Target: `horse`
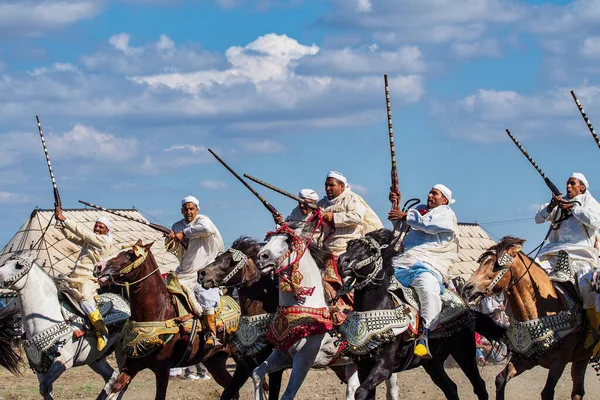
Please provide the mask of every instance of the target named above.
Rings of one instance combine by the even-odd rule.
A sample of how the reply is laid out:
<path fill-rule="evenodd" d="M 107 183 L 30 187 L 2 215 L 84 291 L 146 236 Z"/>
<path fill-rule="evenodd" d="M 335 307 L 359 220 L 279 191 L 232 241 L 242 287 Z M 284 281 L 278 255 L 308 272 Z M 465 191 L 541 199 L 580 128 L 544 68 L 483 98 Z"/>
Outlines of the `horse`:
<path fill-rule="evenodd" d="M 15 344 L 19 339 L 21 335 L 20 329 L 19 327 L 21 323 L 21 314 L 19 308 L 15 302 L 0 309 L 0 365 L 12 373 L 16 375 L 20 373 L 19 366 L 22 361 L 22 359 L 15 349 Z"/>
<path fill-rule="evenodd" d="M 335 338 L 328 333 L 332 328 L 332 322 L 322 283 L 322 273 L 332 255 L 326 247 L 321 248 L 310 239 L 304 239 L 295 233 L 288 225 L 284 224 L 275 231 L 267 234 L 268 241 L 258 254 L 258 266 L 262 274 L 276 273 L 279 279 L 279 306 L 267 334 L 267 339 L 274 344 L 275 348 L 266 360 L 253 370 L 252 375 L 254 386 L 255 399 L 262 400 L 261 384 L 265 375 L 283 369 L 292 368 L 290 379 L 281 399 L 293 399 L 311 368 L 320 368 L 351 364 L 349 357 L 342 357 Z M 387 387 L 393 391 L 396 386 L 394 381 L 394 386 Z M 350 383 L 346 391 L 352 389 Z"/>
<path fill-rule="evenodd" d="M 22 323 L 25 335 L 23 342 L 29 365 L 37 375 L 39 383 L 39 392 L 44 399 L 53 399 L 53 384 L 67 369 L 87 365 L 104 379 L 105 385 L 97 398 L 102 399 L 107 397 L 111 384 L 115 381 L 117 374 L 105 358 L 114 351 L 119 368 L 124 364 L 124 358 L 119 351 L 118 331 L 123 322 L 127 319 L 129 311 L 128 305 L 121 299 L 119 304 L 122 309 L 115 308 L 115 324 L 105 318 L 109 331 L 106 347 L 101 351 L 97 351 L 95 331 L 89 325 L 83 313 L 79 315 L 74 311 L 76 307 L 67 305 L 59 300 L 59 292 L 54 280 L 35 262 L 37 252 L 29 249 L 14 253 L 0 268 L 0 286 L 17 292 L 21 309 Z M 107 297 L 116 304 L 119 300 L 113 297 Z M 100 302 L 99 306 L 102 312 L 104 302 Z"/>
<path fill-rule="evenodd" d="M 481 255 L 478 261 L 479 267 L 465 284 L 462 297 L 473 303 L 487 295 L 505 293 L 508 304 L 507 312 L 512 319 L 507 335 L 509 347 L 512 351 L 512 357 L 501 373 L 496 376 L 496 399 L 505 399 L 505 386 L 509 380 L 538 365 L 549 369 L 547 380 L 541 395 L 541 399 L 553 399 L 555 387 L 567 364 L 572 361 L 571 374 L 573 382 L 571 398 L 579 400 L 584 397 L 584 381 L 587 365 L 592 355 L 593 345 L 588 348 L 584 345 L 588 324 L 573 284 L 554 284 L 540 265 L 522 252 L 523 239 L 506 236 L 496 245 L 491 247 Z"/>
<path fill-rule="evenodd" d="M 394 274 L 391 258 L 394 254 L 393 245 L 394 231 L 382 229 L 367 234 L 364 238 L 348 241 L 346 252 L 339 256 L 338 264 L 342 274 L 352 282 L 345 290 L 354 289 L 354 313 L 350 314 L 340 329 L 339 337 L 344 341 L 344 331 L 358 368 L 361 385 L 356 392 L 356 399 L 375 399 L 375 387 L 393 373 L 407 370 L 422 366 L 434 382 L 443 392 L 447 399 L 459 399 L 457 385 L 450 379 L 444 368 L 444 361 L 451 355 L 470 381 L 478 399 L 488 399 L 485 383 L 480 375 L 476 361 L 475 330 L 482 331 L 493 337 L 501 337 L 505 330 L 494 323 L 492 319 L 483 314 L 470 311 L 458 295 L 453 296 L 451 305 L 443 306 L 450 311 L 447 315 L 442 311 L 439 328 L 443 333 L 436 335 L 435 329 L 430 336 L 429 344 L 432 355 L 432 359 L 421 359 L 413 355 L 414 341 L 418 333 L 416 309 L 403 304 L 397 295 L 390 293 L 390 283 Z"/>
<path fill-rule="evenodd" d="M 131 305 L 131 317 L 123 331 L 122 346 L 128 355 L 120 374 L 111 388 L 112 397 L 125 390 L 133 378 L 141 371 L 148 368 L 154 373 L 156 385 L 155 399 L 165 399 L 168 385 L 170 368 L 181 366 L 195 365 L 202 362 L 219 385 L 226 387 L 231 383 L 231 376 L 225 367 L 228 355 L 222 348 L 204 349 L 205 340 L 203 332 L 199 332 L 198 318 L 190 314 L 179 317 L 174 302 L 150 249 L 153 243 L 144 245 L 139 240 L 137 243 L 96 264 L 94 273 L 102 284 L 110 284 L 124 285 L 128 288 Z"/>
<path fill-rule="evenodd" d="M 262 275 L 257 267 L 257 257 L 262 245 L 254 239 L 247 237 L 240 237 L 233 243 L 231 248 L 217 257 L 213 262 L 202 269 L 198 274 L 198 282 L 206 288 L 219 287 L 236 288 L 238 291 L 242 315 L 240 325 L 237 331 L 230 340 L 236 347 L 241 356 L 239 360 L 230 385 L 226 388 L 221 396 L 221 400 L 229 399 L 232 393 L 237 392 L 244 384 L 250 376 L 253 369 L 266 360 L 273 350 L 273 345 L 266 340 L 267 326 L 271 322 L 279 304 L 279 294 L 278 283 L 269 275 Z M 348 384 L 347 399 L 353 399 L 358 383 L 353 365 L 331 367 L 341 381 Z M 269 374 L 269 398 L 278 398 L 283 369 Z M 398 390 L 395 380 L 388 382 L 388 399 L 396 399 Z"/>

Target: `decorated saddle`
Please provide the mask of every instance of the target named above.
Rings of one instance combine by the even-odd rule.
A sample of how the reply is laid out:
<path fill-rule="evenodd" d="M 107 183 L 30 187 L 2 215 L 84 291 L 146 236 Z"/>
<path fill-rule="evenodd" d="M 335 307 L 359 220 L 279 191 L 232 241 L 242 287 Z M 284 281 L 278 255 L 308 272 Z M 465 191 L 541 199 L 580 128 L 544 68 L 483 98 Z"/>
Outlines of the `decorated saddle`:
<path fill-rule="evenodd" d="M 338 326 L 342 324 L 346 318 L 348 314 L 352 309 L 354 302 L 352 293 L 347 293 L 341 296 L 336 295 L 343 287 L 343 282 L 338 272 L 337 257 L 333 256 L 329 261 L 322 279 L 326 302 L 331 306 L 332 321 L 334 326 Z"/>
<path fill-rule="evenodd" d="M 392 295 L 397 306 L 393 309 L 383 310 L 373 310 L 361 312 L 351 311 L 342 325 L 336 329 L 336 334 L 341 343 L 346 342 L 348 351 L 356 355 L 365 355 L 382 344 L 396 340 L 397 336 L 406 333 L 408 339 L 414 339 L 418 333 L 418 316 L 420 305 L 414 289 L 405 287 L 392 277 L 388 290 Z M 469 309 L 459 295 L 446 289 L 442 295 L 442 307 L 437 328 L 430 334 L 429 338 L 440 338 L 449 336 L 466 324 L 473 318 Z"/>

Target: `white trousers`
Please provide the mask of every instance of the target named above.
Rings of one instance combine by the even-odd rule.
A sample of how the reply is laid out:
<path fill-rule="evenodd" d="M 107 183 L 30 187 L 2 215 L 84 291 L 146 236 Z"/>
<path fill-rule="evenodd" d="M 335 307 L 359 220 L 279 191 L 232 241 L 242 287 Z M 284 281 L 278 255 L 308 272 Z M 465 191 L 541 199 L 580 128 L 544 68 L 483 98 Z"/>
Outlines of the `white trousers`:
<path fill-rule="evenodd" d="M 579 259 L 571 259 L 570 262 L 575 275 L 575 279 L 579 293 L 583 301 L 583 306 L 585 309 L 596 308 L 596 301 L 597 293 L 593 291 L 588 283 L 592 281 L 592 277 L 594 270 L 594 264 L 590 261 Z M 539 263 L 540 265 L 548 274 L 553 270 L 557 260 L 557 256 L 553 256 Z"/>
<path fill-rule="evenodd" d="M 218 288 L 205 289 L 201 285 L 197 284 L 194 288 L 194 292 L 199 304 L 203 307 L 205 315 L 210 315 L 214 314 L 220 303 L 220 292 Z"/>
<path fill-rule="evenodd" d="M 421 307 L 420 312 L 421 321 L 424 327 L 432 330 L 436 328 L 438 324 L 439 315 L 442 308 L 442 303 L 440 295 L 440 284 L 437 277 L 431 273 L 426 272 L 420 274 L 411 282 L 410 286 L 414 288 L 419 298 Z"/>

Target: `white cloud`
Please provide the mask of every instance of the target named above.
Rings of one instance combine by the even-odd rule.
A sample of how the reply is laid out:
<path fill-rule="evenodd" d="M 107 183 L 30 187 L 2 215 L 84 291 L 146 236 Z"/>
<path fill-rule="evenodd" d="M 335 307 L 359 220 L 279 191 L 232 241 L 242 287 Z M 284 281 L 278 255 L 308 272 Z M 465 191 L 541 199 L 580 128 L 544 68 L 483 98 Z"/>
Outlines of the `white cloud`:
<path fill-rule="evenodd" d="M 591 58 L 600 58 L 600 36 L 591 36 L 584 39 L 582 47 L 582 53 L 584 57 Z"/>
<path fill-rule="evenodd" d="M 207 152 L 207 148 L 204 146 L 198 146 L 189 144 L 186 144 L 182 145 L 173 145 L 163 151 L 185 150 L 187 150 L 195 154 L 198 153 L 202 153 Z"/>
<path fill-rule="evenodd" d="M 502 53 L 499 41 L 492 39 L 484 39 L 484 40 L 468 42 L 456 42 L 451 45 L 452 51 L 458 58 L 471 58 L 483 56 L 488 56 L 497 58 L 501 57 Z"/>
<path fill-rule="evenodd" d="M 200 182 L 200 186 L 208 190 L 222 190 L 227 188 L 228 187 L 224 182 L 212 180 L 204 180 Z"/>
<path fill-rule="evenodd" d="M 130 39 L 130 35 L 126 33 L 119 33 L 121 34 L 114 35 L 109 39 L 109 43 L 116 49 L 119 50 L 128 56 L 140 54 L 143 50 L 141 48 L 131 47 L 129 44 Z M 161 40 L 163 39 L 161 36 Z"/>
<path fill-rule="evenodd" d="M 372 8 L 371 0 L 358 0 L 356 5 L 358 13 L 359 12 L 369 12 L 373 9 Z"/>
<path fill-rule="evenodd" d="M 58 29 L 74 23 L 81 20 L 89 19 L 99 14 L 105 1 L 87 0 L 48 0 L 44 1 L 24 0 L 3 0 L 0 4 L 0 37 L 21 35 L 26 36 L 38 36 L 48 31 Z"/>
<path fill-rule="evenodd" d="M 27 196 L 21 195 L 16 193 L 5 191 L 1 191 L 0 189 L 0 204 L 9 204 L 22 203 L 29 202 L 29 200 Z"/>
<path fill-rule="evenodd" d="M 73 129 L 59 136 L 49 136 L 48 143 L 54 154 L 71 157 L 80 158 L 87 160 L 96 160 L 110 163 L 123 162 L 133 158 L 137 152 L 138 144 L 135 138 L 128 139 L 118 137 L 114 135 L 100 132 L 91 127 L 80 124 L 76 124 Z"/>
<path fill-rule="evenodd" d="M 156 44 L 156 49 L 159 51 L 170 51 L 174 49 L 175 45 L 174 41 L 170 39 L 167 35 L 161 34 L 159 40 Z"/>
<path fill-rule="evenodd" d="M 55 63 L 48 67 L 42 67 L 34 68 L 32 72 L 29 73 L 33 76 L 36 76 L 56 72 L 79 72 L 78 68 L 74 65 L 69 63 Z"/>
<path fill-rule="evenodd" d="M 256 154 L 271 154 L 280 153 L 286 150 L 286 147 L 280 143 L 267 139 L 257 141 L 255 140 L 244 140 L 239 143 L 239 146 L 243 152 L 247 153 Z"/>
<path fill-rule="evenodd" d="M 349 183 L 350 188 L 351 186 L 351 190 L 362 196 L 366 196 L 368 194 L 368 190 L 365 186 L 358 184 L 350 182 Z"/>

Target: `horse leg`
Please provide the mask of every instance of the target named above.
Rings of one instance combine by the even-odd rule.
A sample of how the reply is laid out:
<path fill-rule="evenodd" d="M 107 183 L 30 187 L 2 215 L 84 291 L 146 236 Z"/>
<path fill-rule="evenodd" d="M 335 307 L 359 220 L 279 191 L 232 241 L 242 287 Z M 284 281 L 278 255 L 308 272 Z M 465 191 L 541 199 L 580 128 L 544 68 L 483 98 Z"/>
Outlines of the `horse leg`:
<path fill-rule="evenodd" d="M 93 371 L 102 376 L 105 382 L 105 385 L 102 390 L 97 397 L 97 400 L 102 400 L 106 399 L 112 385 L 117 378 L 118 374 L 110 365 L 105 358 L 103 358 L 90 363 L 89 366 Z"/>
<path fill-rule="evenodd" d="M 573 362 L 571 368 L 571 375 L 573 383 L 573 387 L 571 395 L 571 400 L 579 400 L 583 399 L 585 393 L 584 386 L 585 375 L 587 367 L 589 362 L 589 358 L 584 358 L 584 359 Z"/>
<path fill-rule="evenodd" d="M 311 368 L 314 364 L 320 351 L 324 336 L 324 334 L 320 335 L 313 335 L 301 340 L 299 343 L 303 341 L 301 344 L 296 344 L 296 348 L 293 352 L 292 370 L 288 384 L 280 400 L 290 400 L 294 399 L 297 393 Z"/>
<path fill-rule="evenodd" d="M 44 374 L 38 374 L 39 388 L 39 393 L 43 396 L 44 400 L 53 400 L 53 383 L 68 368 L 66 365 L 59 362 L 54 362 L 51 366 L 49 370 Z"/>
<path fill-rule="evenodd" d="M 255 363 L 249 364 L 245 358 L 239 358 L 236 363 L 236 368 L 230 383 L 227 385 L 221 395 L 220 400 L 228 400 L 232 399 L 235 394 L 238 393 L 250 376 L 252 370 L 252 366 L 255 366 Z"/>
<path fill-rule="evenodd" d="M 541 396 L 542 400 L 549 400 L 554 399 L 554 394 L 556 385 L 562 374 L 568 362 L 561 360 L 555 362 L 550 366 L 548 374 L 546 383 L 542 391 Z"/>
<path fill-rule="evenodd" d="M 364 371 L 367 369 L 359 367 L 360 386 L 356 391 L 355 400 L 375 399 L 376 387 L 382 382 L 390 378 L 393 372 L 392 368 L 394 364 L 395 351 L 386 351 L 379 354 L 380 357 L 375 360 L 368 372 Z"/>
<path fill-rule="evenodd" d="M 168 361 L 156 365 L 153 371 L 155 375 L 156 389 L 155 400 L 166 400 L 166 395 L 169 381 L 169 377 L 170 365 Z"/>
<path fill-rule="evenodd" d="M 231 374 L 227 371 L 226 365 L 229 354 L 225 352 L 218 352 L 209 358 L 203 360 L 203 364 L 210 373 L 214 379 L 221 387 L 226 388 L 231 384 L 232 380 Z M 232 394 L 232 399 L 239 399 L 239 394 L 237 391 Z"/>
<path fill-rule="evenodd" d="M 349 400 L 354 399 L 354 395 L 356 390 L 360 385 L 357 372 L 357 368 L 355 364 L 349 364 L 345 365 L 341 365 L 331 366 L 330 368 L 336 375 L 340 381 L 342 383 L 347 385 L 346 392 L 346 399 Z"/>
<path fill-rule="evenodd" d="M 459 348 L 455 348 L 452 352 L 452 356 L 471 383 L 473 387 L 473 391 L 479 400 L 488 400 L 488 395 L 485 382 L 482 378 L 479 371 L 476 360 L 476 348 L 473 340 L 469 341 L 473 343 L 463 343 Z M 469 332 L 469 337 L 474 337 L 473 333 Z"/>
<path fill-rule="evenodd" d="M 530 369 L 534 367 L 535 363 L 519 357 L 513 357 L 507 364 L 503 371 L 499 373 L 496 377 L 495 381 L 496 391 L 496 400 L 505 400 L 505 388 L 508 381 L 521 373 Z"/>
<path fill-rule="evenodd" d="M 450 378 L 447 374 L 444 367 L 444 360 L 434 358 L 432 360 L 422 363 L 423 367 L 428 374 L 432 380 L 443 392 L 447 399 L 452 400 L 457 400 L 459 399 L 457 386 Z"/>
<path fill-rule="evenodd" d="M 389 400 L 398 400 L 400 399 L 399 394 L 398 377 L 398 373 L 392 373 L 392 374 L 389 379 L 388 378 L 385 382 L 386 386 L 386 399 Z"/>
<path fill-rule="evenodd" d="M 274 350 L 265 361 L 255 368 L 252 372 L 252 377 L 254 388 L 254 392 L 255 400 L 263 400 L 263 394 L 262 385 L 265 375 L 287 368 L 291 367 L 292 365 L 291 359 L 284 353 L 278 350 Z"/>
<path fill-rule="evenodd" d="M 277 371 L 269 373 L 269 400 L 276 400 L 279 398 L 279 394 L 281 389 L 282 378 L 284 370 L 282 369 Z"/>

